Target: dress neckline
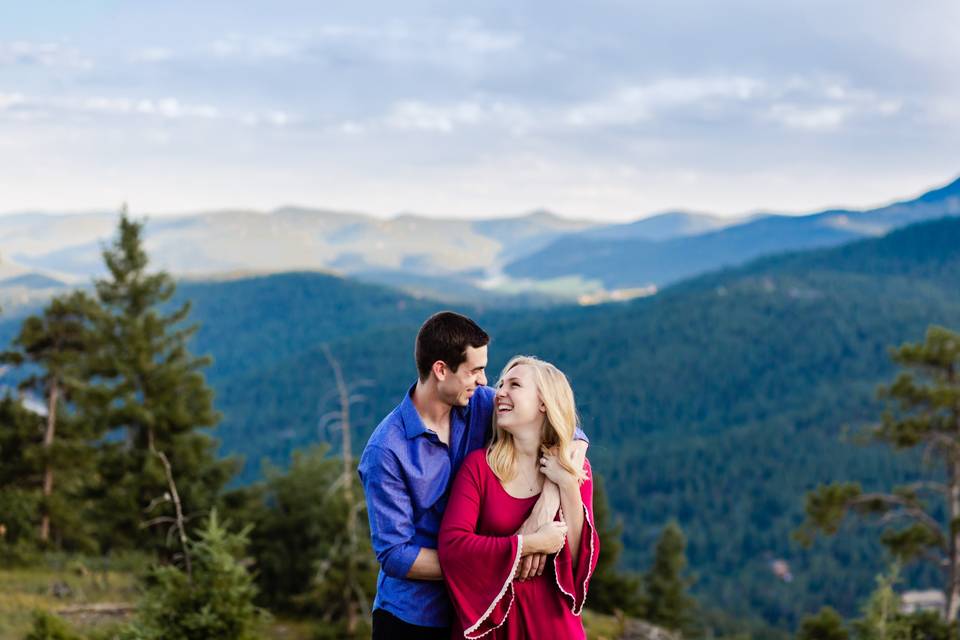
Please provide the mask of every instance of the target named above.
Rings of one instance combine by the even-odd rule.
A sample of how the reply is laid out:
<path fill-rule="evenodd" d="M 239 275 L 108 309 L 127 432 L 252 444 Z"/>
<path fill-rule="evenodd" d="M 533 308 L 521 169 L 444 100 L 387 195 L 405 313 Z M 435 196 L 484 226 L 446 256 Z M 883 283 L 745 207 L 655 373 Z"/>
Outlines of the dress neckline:
<path fill-rule="evenodd" d="M 528 501 L 532 499 L 538 499 L 542 493 L 542 487 L 540 492 L 526 497 L 518 497 L 510 494 L 493 471 L 485 457 L 484 458 L 484 465 L 492 478 L 493 482 L 499 487 L 502 493 L 513 500 L 524 501 Z"/>

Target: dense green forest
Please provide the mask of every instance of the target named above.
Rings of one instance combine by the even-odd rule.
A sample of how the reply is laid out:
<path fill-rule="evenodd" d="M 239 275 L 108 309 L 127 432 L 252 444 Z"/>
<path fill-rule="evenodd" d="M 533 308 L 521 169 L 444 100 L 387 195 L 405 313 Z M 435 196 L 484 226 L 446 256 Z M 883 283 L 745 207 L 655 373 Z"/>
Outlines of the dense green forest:
<path fill-rule="evenodd" d="M 598 307 L 536 310 L 457 308 L 478 318 L 492 335 L 490 379 L 514 353 L 532 353 L 556 362 L 571 377 L 591 444 L 590 457 L 604 478 L 612 509 L 623 520 L 624 564 L 637 570 L 648 565 L 658 535 L 672 518 L 684 529 L 690 566 L 697 577 L 694 592 L 706 605 L 735 616 L 757 616 L 783 629 L 796 629 L 801 617 L 828 603 L 849 617 L 870 591 L 886 561 L 873 533 L 849 524 L 844 534 L 802 550 L 790 537 L 803 518 L 803 495 L 821 482 L 856 479 L 868 487 L 902 482 L 916 475 L 918 460 L 856 445 L 845 435 L 877 420 L 882 408 L 874 389 L 894 376 L 889 347 L 921 339 L 930 323 L 960 328 L 960 220 L 944 219 L 834 249 L 778 256 L 681 283 L 649 299 Z M 411 348 L 418 323 L 443 304 L 324 274 L 287 274 L 227 282 L 181 284 L 169 308 L 191 300 L 190 320 L 201 326 L 190 342 L 193 353 L 213 355 L 214 364 L 203 371 L 215 390 L 214 405 L 224 418 L 215 431 L 221 454 L 241 454 L 247 461 L 235 484 L 260 480 L 262 459 L 286 468 L 293 452 L 318 441 L 338 442 L 341 436 L 325 428 L 320 418 L 334 407 L 332 373 L 321 347 L 328 344 L 362 399 L 353 408 L 354 441 L 357 447 L 415 379 Z M 918 570 L 906 572 L 908 586 L 933 585 L 931 574 Z M 770 564 L 780 558 L 790 564 L 791 582 L 775 575 Z"/>
<path fill-rule="evenodd" d="M 584 424 L 592 439 L 590 456 L 608 480 L 611 505 L 623 517 L 626 566 L 642 567 L 664 522 L 675 517 L 688 535 L 690 560 L 699 577 L 695 591 L 713 604 L 736 615 L 758 615 L 779 626 L 793 629 L 801 617 L 828 602 L 849 616 L 867 593 L 886 560 L 869 531 L 822 541 L 806 551 L 790 540 L 802 517 L 803 495 L 818 483 L 844 477 L 875 486 L 908 479 L 916 470 L 916 461 L 846 442 L 843 435 L 877 419 L 881 408 L 874 389 L 895 373 L 887 349 L 902 342 L 919 340 L 930 323 L 960 327 L 960 221 L 949 219 L 910 227 L 887 236 L 834 249 L 781 256 L 683 283 L 650 299 L 620 305 L 501 313 L 460 308 L 479 317 L 491 334 L 491 378 L 512 353 L 531 352 L 558 363 L 573 379 Z M 282 465 L 292 451 L 318 439 L 336 442 L 340 435 L 321 430 L 319 418 L 330 409 L 331 372 L 318 344 L 328 342 L 365 399 L 353 409 L 358 445 L 413 381 L 412 342 L 420 318 L 442 305 L 373 298 L 359 288 L 350 311 L 329 309 L 321 292 L 312 300 L 300 295 L 305 279 L 337 288 L 353 285 L 320 275 L 283 275 L 231 285 L 268 290 L 277 300 L 294 299 L 297 304 L 265 306 L 254 295 L 242 295 L 260 320 L 243 322 L 240 304 L 230 324 L 244 326 L 255 344 L 258 324 L 268 321 L 267 343 L 290 324 L 289 358 L 266 356 L 259 365 L 253 359 L 232 375 L 214 374 L 223 421 L 217 433 L 224 451 L 246 455 L 245 481 L 258 477 L 261 456 Z M 207 312 L 202 294 L 193 313 L 214 341 L 198 336 L 195 349 L 223 361 L 217 350 L 231 343 L 229 332 L 217 332 L 218 314 Z M 793 582 L 778 580 L 769 566 L 777 557 L 789 561 Z M 307 335 L 301 327 L 327 320 L 338 329 Z M 932 576 L 915 572 L 906 575 L 917 586 L 926 585 Z M 368 328 L 350 328 L 359 316 L 369 321 Z"/>
<path fill-rule="evenodd" d="M 356 459 L 319 445 L 294 451 L 289 469 L 264 468 L 264 479 L 231 491 L 224 487 L 238 469 L 236 457 L 215 456 L 216 443 L 207 433 L 220 419 L 204 374 L 213 360 L 192 354 L 188 344 L 201 327 L 192 322 L 190 300 L 173 300 L 176 284 L 167 273 L 151 270 L 142 240 L 143 225 L 122 213 L 114 241 L 102 251 L 107 273 L 89 288 L 53 297 L 41 310 L 16 320 L 10 347 L 0 353 L 7 389 L 0 401 L 0 636 L 42 640 L 190 640 L 249 639 L 291 632 L 285 624 L 274 625 L 268 610 L 289 617 L 302 629 L 295 638 L 367 638 L 376 571 L 355 470 Z M 607 517 L 605 494 L 598 488 L 596 525 L 607 553 L 595 576 L 599 587 L 590 604 L 606 614 L 617 608 L 669 624 L 690 612 L 692 601 L 685 595 L 683 535 L 676 528 L 642 583 L 658 586 L 641 600 L 637 579 L 617 571 L 619 527 Z M 80 613 L 62 609 L 62 600 L 79 601 L 84 616 L 105 596 L 123 600 L 105 605 L 116 620 L 73 627 L 60 616 Z M 590 631 L 611 638 L 622 624 L 615 617 L 590 613 L 585 624 Z M 408 302 L 374 292 L 364 298 L 402 311 Z M 339 364 L 326 348 L 324 354 L 343 388 Z M 58 582 L 31 595 L 29 591 L 53 574 Z M 331 307 L 350 297 L 324 291 Z M 268 343 L 259 355 L 275 354 L 281 346 Z M 341 424 L 346 424 L 346 404 L 341 406 Z M 118 576 L 126 587 L 110 587 Z M 38 606 L 31 615 L 24 602 Z M 95 576 L 87 566 L 101 567 Z"/>

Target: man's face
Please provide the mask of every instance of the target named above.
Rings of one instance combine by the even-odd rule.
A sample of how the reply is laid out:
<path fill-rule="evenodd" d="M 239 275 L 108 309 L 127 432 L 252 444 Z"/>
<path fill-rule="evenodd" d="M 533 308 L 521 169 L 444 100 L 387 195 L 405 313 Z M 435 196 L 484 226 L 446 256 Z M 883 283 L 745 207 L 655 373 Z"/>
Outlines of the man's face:
<path fill-rule="evenodd" d="M 446 367 L 443 379 L 438 380 L 438 389 L 443 400 L 453 406 L 467 406 L 470 399 L 478 387 L 488 384 L 485 374 L 485 368 L 487 364 L 487 346 L 475 348 L 468 346 L 465 352 L 466 359 L 459 366 L 455 372 Z"/>

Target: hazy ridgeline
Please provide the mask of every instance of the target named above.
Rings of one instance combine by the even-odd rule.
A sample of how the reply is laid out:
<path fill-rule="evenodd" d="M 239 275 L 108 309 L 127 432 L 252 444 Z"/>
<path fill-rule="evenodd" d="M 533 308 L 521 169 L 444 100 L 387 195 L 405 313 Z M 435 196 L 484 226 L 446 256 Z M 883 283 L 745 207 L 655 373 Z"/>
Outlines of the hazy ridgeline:
<path fill-rule="evenodd" d="M 591 446 L 589 454 L 606 487 L 612 509 L 623 522 L 624 565 L 635 570 L 648 566 L 657 536 L 669 520 L 676 519 L 687 537 L 690 566 L 698 578 L 693 590 L 707 607 L 732 615 L 758 617 L 782 629 L 796 629 L 800 618 L 828 603 L 850 617 L 867 595 L 886 562 L 873 532 L 855 529 L 804 550 L 790 536 L 803 519 L 803 495 L 823 481 L 859 480 L 867 487 L 884 487 L 916 476 L 918 459 L 842 443 L 842 433 L 876 421 L 882 409 L 874 390 L 896 374 L 887 349 L 907 341 L 921 341 L 928 324 L 960 327 L 960 219 L 947 219 L 904 228 L 887 236 L 830 249 L 777 256 L 680 283 L 649 299 L 613 305 L 506 311 L 458 306 L 458 310 L 475 316 L 492 335 L 490 378 L 513 353 L 531 353 L 554 362 L 570 375 Z M 323 440 L 337 445 L 341 434 L 320 428 L 322 416 L 334 408 L 332 372 L 321 347 L 327 344 L 364 400 L 352 408 L 354 451 L 415 380 L 411 344 L 420 321 L 446 304 L 413 298 L 397 291 L 318 274 L 294 273 L 225 282 L 181 283 L 169 308 L 192 301 L 188 322 L 200 325 L 189 346 L 194 354 L 213 356 L 213 364 L 201 369 L 214 390 L 213 405 L 223 416 L 214 432 L 222 455 L 240 454 L 247 462 L 234 484 L 247 484 L 262 479 L 261 459 L 286 469 L 294 451 Z M 249 513 L 259 498 L 240 491 L 232 497 L 235 513 Z M 932 573 L 918 570 L 905 573 L 909 586 L 937 585 Z M 770 569 L 773 560 L 786 559 L 794 579 L 785 582 Z M 20 322 L 8 321 L 2 333 L 13 336 Z"/>

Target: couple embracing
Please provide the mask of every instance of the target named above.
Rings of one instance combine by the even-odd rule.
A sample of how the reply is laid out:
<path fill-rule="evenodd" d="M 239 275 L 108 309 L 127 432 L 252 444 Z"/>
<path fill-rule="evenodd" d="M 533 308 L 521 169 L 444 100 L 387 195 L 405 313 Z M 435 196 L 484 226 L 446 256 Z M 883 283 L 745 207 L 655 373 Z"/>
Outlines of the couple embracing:
<path fill-rule="evenodd" d="M 585 637 L 580 615 L 599 552 L 599 538 L 593 525 L 592 476 L 586 457 L 587 439 L 578 426 L 573 393 L 566 376 L 551 364 L 532 357 L 518 355 L 509 361 L 494 388 L 487 386 L 486 374 L 488 335 L 468 317 L 445 311 L 428 318 L 417 335 L 415 350 L 418 381 L 371 435 L 360 460 L 359 471 L 365 490 L 373 547 L 381 565 L 373 614 L 373 639 L 524 638 L 564 639 Z"/>

